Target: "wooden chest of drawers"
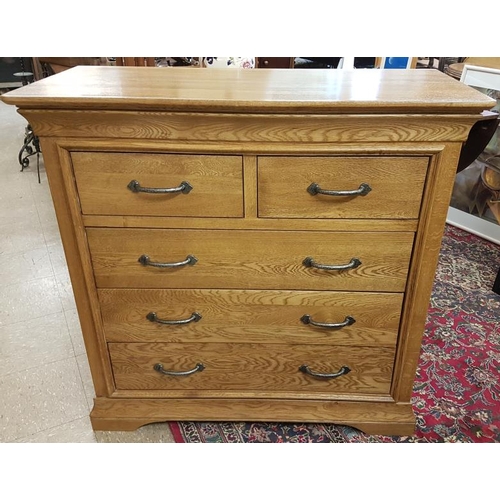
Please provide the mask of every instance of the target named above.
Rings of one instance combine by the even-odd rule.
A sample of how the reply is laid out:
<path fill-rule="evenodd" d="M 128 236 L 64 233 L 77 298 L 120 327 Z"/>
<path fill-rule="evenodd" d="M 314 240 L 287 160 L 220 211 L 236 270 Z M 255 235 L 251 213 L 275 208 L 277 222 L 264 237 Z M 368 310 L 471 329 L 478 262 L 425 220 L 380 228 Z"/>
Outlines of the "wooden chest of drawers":
<path fill-rule="evenodd" d="M 16 104 L 40 138 L 96 391 L 91 419 L 95 429 L 133 429 L 147 423 L 171 420 L 251 420 L 331 422 L 351 425 L 371 433 L 412 434 L 415 423 L 410 398 L 444 224 L 460 149 L 472 125 L 491 104 L 487 97 L 433 70 L 398 71 L 272 70 L 199 72 L 153 68 L 78 67 L 2 96 L 6 102 Z"/>

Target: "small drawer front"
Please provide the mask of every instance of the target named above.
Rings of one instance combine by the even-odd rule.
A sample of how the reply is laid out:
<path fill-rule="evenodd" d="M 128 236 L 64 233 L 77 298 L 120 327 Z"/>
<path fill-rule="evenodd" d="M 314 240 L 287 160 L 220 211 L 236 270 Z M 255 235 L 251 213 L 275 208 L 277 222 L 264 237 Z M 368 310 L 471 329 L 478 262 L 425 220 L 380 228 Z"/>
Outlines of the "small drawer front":
<path fill-rule="evenodd" d="M 284 57 L 259 57 L 257 59 L 259 68 L 293 68 L 294 62 L 294 58 Z"/>
<path fill-rule="evenodd" d="M 284 343 L 387 346 L 396 346 L 403 294 L 375 293 L 248 290 L 210 290 L 98 289 L 99 297 L 106 338 L 108 342 L 191 342 Z"/>
<path fill-rule="evenodd" d="M 203 288 L 321 290 L 381 291 L 404 292 L 414 234 L 409 232 L 376 233 L 300 231 L 192 230 L 120 229 L 88 228 L 87 233 L 97 286 L 101 288 Z M 322 269 L 322 266 L 340 266 L 343 270 Z"/>
<path fill-rule="evenodd" d="M 171 216 L 206 217 L 243 217 L 242 156 L 124 153 L 72 152 L 71 156 L 83 214 L 103 215 Z M 160 190 L 175 190 L 172 192 L 164 192 Z"/>
<path fill-rule="evenodd" d="M 395 349 L 391 348 L 326 346 L 302 346 L 267 344 L 175 344 L 153 343 L 110 343 L 109 347 L 116 386 L 120 390 L 165 390 L 270 391 L 352 393 L 389 394 Z"/>
<path fill-rule="evenodd" d="M 351 157 L 337 157 L 258 157 L 258 216 L 266 218 L 319 218 L 414 219 L 418 218 L 428 163 L 427 157 L 387 157 L 383 156 Z"/>

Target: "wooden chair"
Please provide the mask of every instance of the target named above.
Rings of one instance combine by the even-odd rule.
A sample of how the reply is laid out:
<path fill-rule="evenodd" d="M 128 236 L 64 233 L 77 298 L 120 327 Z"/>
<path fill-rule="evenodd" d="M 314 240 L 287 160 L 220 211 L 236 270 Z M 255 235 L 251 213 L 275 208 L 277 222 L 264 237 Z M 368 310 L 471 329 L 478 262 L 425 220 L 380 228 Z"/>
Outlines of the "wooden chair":
<path fill-rule="evenodd" d="M 116 66 L 126 66 L 147 67 L 147 66 L 154 67 L 155 63 L 154 57 L 116 57 Z"/>

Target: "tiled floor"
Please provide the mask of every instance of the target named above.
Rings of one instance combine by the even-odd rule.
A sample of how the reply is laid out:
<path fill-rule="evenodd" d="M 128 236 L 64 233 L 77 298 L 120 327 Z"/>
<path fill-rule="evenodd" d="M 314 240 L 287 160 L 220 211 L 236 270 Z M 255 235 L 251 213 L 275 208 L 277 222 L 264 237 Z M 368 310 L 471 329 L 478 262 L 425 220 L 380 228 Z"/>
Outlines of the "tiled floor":
<path fill-rule="evenodd" d="M 0 442 L 174 442 L 167 423 L 147 425 L 135 432 L 93 432 L 88 415 L 91 409 L 94 393 L 71 286 L 45 172 L 42 163 L 41 185 L 37 180 L 35 156 L 31 161 L 30 167 L 21 173 L 17 158 L 23 141 L 26 122 L 16 111 L 15 107 L 0 102 L 0 379 Z"/>

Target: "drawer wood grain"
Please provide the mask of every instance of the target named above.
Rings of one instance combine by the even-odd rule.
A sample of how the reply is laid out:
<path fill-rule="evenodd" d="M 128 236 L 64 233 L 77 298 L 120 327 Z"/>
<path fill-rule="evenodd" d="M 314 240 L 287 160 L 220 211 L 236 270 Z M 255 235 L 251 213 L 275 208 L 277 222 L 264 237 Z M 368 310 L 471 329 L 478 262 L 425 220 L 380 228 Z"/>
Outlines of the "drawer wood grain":
<path fill-rule="evenodd" d="M 403 295 L 384 293 L 321 292 L 307 291 L 209 290 L 99 289 L 99 299 L 107 342 L 189 342 L 289 343 L 351 345 L 395 346 L 399 324 Z M 356 323 L 343 327 L 327 328 L 305 323 L 300 319 L 309 314 L 315 322 L 336 323 L 344 321 L 347 316 L 353 317 Z M 153 312 L 161 319 L 174 320 L 188 319 L 196 312 L 202 318 L 182 324 L 167 324 L 151 321 L 147 316 Z"/>
<path fill-rule="evenodd" d="M 242 156 L 125 153 L 73 152 L 71 157 L 83 214 L 110 215 L 213 217 L 243 217 Z M 141 187 L 162 188 L 179 187 L 182 182 L 187 182 L 193 187 L 189 193 L 156 193 L 134 192 L 127 187 L 132 180 L 138 181 Z"/>
<path fill-rule="evenodd" d="M 403 292 L 405 286 L 414 233 L 383 233 L 275 231 L 118 229 L 88 228 L 87 234 L 97 286 L 103 288 L 218 288 L 251 289 L 342 290 Z M 332 271 L 306 267 L 303 262 L 308 256 L 318 263 L 346 265 L 355 258 L 361 260 L 358 268 L 342 271 Z M 173 268 L 160 268 L 141 264 L 138 259 L 147 255 L 151 262 L 170 263 L 193 262 L 190 256 L 194 256 L 197 262 Z"/>
<path fill-rule="evenodd" d="M 418 218 L 428 162 L 428 157 L 392 157 L 378 156 L 356 157 L 288 157 L 284 156 L 262 157 L 258 157 L 258 213 L 260 217 L 279 218 L 321 218 L 412 219 Z M 364 196 L 334 196 L 322 194 L 311 195 L 306 189 L 313 184 L 317 184 L 321 189 L 347 191 L 357 190 L 363 183 L 370 186 L 371 191 Z"/>
<path fill-rule="evenodd" d="M 293 391 L 345 393 L 389 394 L 395 349 L 391 348 L 327 346 L 287 346 L 272 344 L 174 344 L 152 343 L 110 343 L 109 348 L 117 390 L 190 390 L 197 391 L 210 390 L 233 391 Z M 317 379 L 298 370 L 305 364 L 313 371 L 324 373 L 336 373 L 345 366 L 351 371 L 334 379 Z M 186 376 L 163 375 L 154 369 L 155 364 L 161 364 L 164 370 L 184 372 L 191 371 L 201 363 L 205 369 Z"/>

